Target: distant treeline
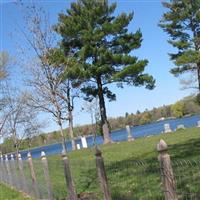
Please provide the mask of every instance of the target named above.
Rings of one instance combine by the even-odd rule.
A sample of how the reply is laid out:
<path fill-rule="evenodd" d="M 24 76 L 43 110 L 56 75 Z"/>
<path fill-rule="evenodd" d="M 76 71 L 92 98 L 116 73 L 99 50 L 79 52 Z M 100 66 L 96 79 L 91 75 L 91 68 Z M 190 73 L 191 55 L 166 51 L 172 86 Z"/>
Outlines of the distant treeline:
<path fill-rule="evenodd" d="M 154 121 L 161 120 L 165 118 L 179 118 L 190 115 L 200 114 L 200 107 L 196 100 L 196 96 L 189 96 L 171 105 L 164 105 L 158 108 L 154 108 L 151 110 L 146 110 L 142 112 L 138 110 L 135 114 L 126 112 L 125 116 L 121 116 L 116 118 L 109 118 L 109 122 L 110 124 L 111 130 L 115 130 L 123 128 L 127 125 L 136 126 L 150 123 Z M 47 134 L 43 133 L 39 135 L 32 138 L 24 139 L 20 147 L 21 150 L 54 143 L 61 141 L 60 133 L 57 131 L 52 132 Z M 94 132 L 100 134 L 98 122 L 93 125 L 89 124 L 75 127 L 74 130 L 75 137 L 94 134 Z M 1 150 L 3 153 L 15 151 L 13 144 L 12 138 L 6 138 L 3 144 L 0 145 Z M 69 138 L 67 132 L 68 134 L 68 129 L 64 130 L 66 138 Z"/>

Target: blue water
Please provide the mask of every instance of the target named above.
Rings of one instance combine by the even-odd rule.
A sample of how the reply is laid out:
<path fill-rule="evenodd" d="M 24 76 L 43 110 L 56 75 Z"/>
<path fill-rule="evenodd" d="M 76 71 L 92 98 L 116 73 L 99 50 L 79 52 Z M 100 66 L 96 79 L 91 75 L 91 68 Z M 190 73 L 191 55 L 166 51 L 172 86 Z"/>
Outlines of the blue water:
<path fill-rule="evenodd" d="M 169 123 L 172 130 L 176 129 L 177 125 L 183 124 L 186 128 L 191 127 L 197 126 L 197 121 L 199 121 L 200 119 L 200 115 L 196 115 L 192 116 L 178 119 L 170 119 L 139 126 L 131 127 L 132 136 L 135 138 L 143 137 L 151 135 L 156 135 L 162 133 L 164 130 L 164 125 L 165 123 Z M 38 147 L 30 150 L 33 158 L 37 158 L 41 156 L 40 155 L 41 151 L 45 151 L 46 155 L 60 154 L 62 149 L 62 147 L 60 143 L 55 143 L 57 144 L 50 144 L 52 145 Z M 125 128 L 118 130 L 114 131 L 110 134 L 112 139 L 114 142 L 123 141 L 127 140 L 127 133 Z M 88 148 L 93 146 L 93 140 L 94 140 L 93 136 L 88 136 L 86 139 L 88 144 Z M 96 140 L 96 144 L 102 144 L 103 140 L 102 136 L 97 136 Z M 66 144 L 67 150 L 70 151 L 72 150 L 71 142 L 67 140 Z M 22 156 L 22 158 L 25 158 L 27 154 L 27 150 L 25 150 L 20 152 Z M 81 140 L 77 139 L 74 141 L 82 147 Z"/>

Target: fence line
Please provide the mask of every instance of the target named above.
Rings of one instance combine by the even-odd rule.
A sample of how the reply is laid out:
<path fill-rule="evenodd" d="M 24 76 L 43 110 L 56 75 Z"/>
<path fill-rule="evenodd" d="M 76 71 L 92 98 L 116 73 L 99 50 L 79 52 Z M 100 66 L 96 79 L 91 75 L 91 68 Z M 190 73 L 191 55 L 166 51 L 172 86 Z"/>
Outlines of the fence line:
<path fill-rule="evenodd" d="M 168 153 L 167 154 L 168 147 L 164 140 L 160 140 L 160 141 L 157 145 L 157 150 L 159 153 L 158 159 L 160 163 L 161 175 L 163 184 L 165 199 L 168 200 L 178 200 L 178 197 L 176 191 L 175 181 L 173 173 L 173 169 L 172 169 L 170 157 Z"/>
<path fill-rule="evenodd" d="M 36 177 L 36 175 L 33 164 L 31 153 L 29 152 L 27 156 L 28 160 L 28 164 L 29 164 L 30 171 L 32 182 L 32 187 L 34 191 L 34 194 L 36 198 L 40 199 L 40 197 L 38 189 L 38 185 Z"/>
<path fill-rule="evenodd" d="M 108 185 L 108 182 L 105 168 L 104 161 L 102 157 L 102 155 L 101 151 L 97 148 L 96 149 L 96 154 L 95 152 L 96 160 L 96 165 L 99 178 L 101 186 L 102 191 L 104 196 L 104 200 L 112 200 Z"/>
<path fill-rule="evenodd" d="M 21 190 L 25 192 L 26 193 L 28 193 L 28 190 L 25 176 L 24 171 L 23 160 L 22 162 L 21 154 L 19 154 L 18 157 L 18 164 L 19 174 L 21 178 Z"/>
<path fill-rule="evenodd" d="M 112 162 L 105 161 L 100 150 L 96 148 L 95 156 L 90 161 L 82 159 L 70 162 L 65 152 L 62 155 L 62 159 L 56 160 L 50 160 L 46 157 L 45 152 L 41 152 L 41 159 L 33 159 L 30 153 L 27 154 L 27 160 L 22 160 L 20 153 L 17 160 L 12 154 L 9 157 L 0 155 L 0 182 L 4 183 L 37 199 L 47 199 L 51 200 L 55 199 L 80 200 L 129 200 L 137 200 L 141 199 L 146 200 L 200 200 L 200 188 L 198 187 L 200 180 L 200 161 L 174 161 L 170 159 L 167 144 L 162 139 L 157 145 L 158 157 L 158 161 L 154 160 L 127 160 Z M 78 186 L 81 185 L 81 190 Z"/>
<path fill-rule="evenodd" d="M 53 200 L 53 196 L 51 183 L 49 175 L 49 172 L 47 159 L 44 151 L 42 151 L 41 154 L 41 160 L 43 165 L 43 169 L 46 183 L 48 192 L 48 198 L 49 200 Z"/>

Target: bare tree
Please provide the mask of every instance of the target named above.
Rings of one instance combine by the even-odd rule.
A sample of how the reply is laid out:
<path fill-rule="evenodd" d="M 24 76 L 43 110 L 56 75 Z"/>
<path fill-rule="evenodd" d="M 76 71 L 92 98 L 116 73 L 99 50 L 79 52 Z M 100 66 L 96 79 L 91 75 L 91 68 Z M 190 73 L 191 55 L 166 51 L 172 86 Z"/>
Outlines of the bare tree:
<path fill-rule="evenodd" d="M 58 89 L 59 83 L 57 82 L 56 75 L 54 76 L 53 68 L 49 67 L 48 65 L 42 68 L 45 72 L 41 71 L 41 67 L 39 63 L 38 65 L 32 65 L 29 69 L 34 78 L 27 80 L 27 82 L 32 89 L 32 91 L 29 95 L 29 106 L 40 111 L 46 112 L 52 114 L 53 118 L 59 127 L 62 140 L 62 147 L 66 152 L 65 139 L 63 128 L 63 121 L 68 119 L 67 118 L 67 110 L 66 105 L 62 98 L 59 97 L 58 93 Z"/>
<path fill-rule="evenodd" d="M 7 52 L 3 51 L 1 52 L 0 53 L 0 136 L 1 138 L 3 134 L 2 132 L 3 128 L 8 117 L 8 114 L 4 114 L 2 111 L 2 109 L 6 107 L 7 103 L 5 96 L 5 85 L 8 74 L 7 70 L 9 61 L 9 56 Z"/>
<path fill-rule="evenodd" d="M 4 126 L 2 130 L 5 136 L 10 137 L 12 138 L 14 146 L 16 150 L 16 156 L 18 156 L 20 146 L 23 140 L 24 139 L 28 137 L 32 137 L 39 133 L 39 132 L 41 125 L 38 123 L 37 118 L 37 112 L 28 106 L 28 101 L 27 94 L 25 93 L 20 94 L 15 90 L 7 87 L 6 90 L 6 96 L 5 94 L 6 102 L 6 107 L 3 108 L 2 111 L 7 117 Z"/>
<path fill-rule="evenodd" d="M 100 117 L 99 106 L 98 98 L 97 97 L 95 98 L 90 102 L 86 101 L 82 109 L 84 111 L 90 115 L 91 121 L 94 137 L 94 145 L 96 142 L 96 137 L 98 130 L 98 122 L 100 121 Z"/>
<path fill-rule="evenodd" d="M 21 8 L 25 9 L 25 14 L 24 18 L 27 29 L 25 29 L 18 27 L 20 31 L 24 37 L 31 50 L 34 50 L 36 59 L 32 59 L 36 62 L 35 63 L 34 67 L 30 66 L 26 68 L 30 74 L 29 75 L 30 79 L 28 81 L 29 86 L 33 88 L 34 94 L 29 96 L 32 100 L 32 106 L 41 110 L 47 112 L 51 113 L 59 127 L 62 139 L 62 145 L 64 150 L 66 150 L 65 145 L 65 140 L 63 132 L 63 122 L 68 120 L 69 128 L 69 134 L 71 138 L 72 142 L 72 149 L 75 149 L 75 145 L 73 129 L 73 122 L 74 98 L 76 95 L 73 91 L 71 85 L 70 80 L 63 81 L 62 75 L 68 70 L 68 64 L 66 61 L 65 65 L 60 66 L 56 66 L 55 63 L 50 63 L 47 56 L 51 50 L 55 47 L 57 40 L 55 35 L 50 24 L 48 16 L 43 9 L 32 4 L 28 4 L 28 6 Z"/>

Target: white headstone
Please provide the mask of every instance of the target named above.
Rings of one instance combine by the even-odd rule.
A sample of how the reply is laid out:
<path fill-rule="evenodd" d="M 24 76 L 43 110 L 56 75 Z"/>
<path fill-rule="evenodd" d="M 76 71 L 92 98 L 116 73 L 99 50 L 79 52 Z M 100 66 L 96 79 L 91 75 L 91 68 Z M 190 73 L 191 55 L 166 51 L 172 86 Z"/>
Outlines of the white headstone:
<path fill-rule="evenodd" d="M 78 150 L 80 150 L 80 144 L 78 144 L 76 145 Z"/>
<path fill-rule="evenodd" d="M 129 125 L 126 125 L 126 129 L 128 134 L 128 141 L 133 141 L 134 139 L 131 133 L 131 130 Z"/>
<path fill-rule="evenodd" d="M 20 152 L 18 155 L 18 159 L 21 160 L 22 160 Z"/>
<path fill-rule="evenodd" d="M 46 155 L 44 151 L 41 151 L 41 157 L 45 157 Z"/>
<path fill-rule="evenodd" d="M 14 158 L 13 153 L 12 155 L 11 153 L 10 158 L 13 162 Z"/>
<path fill-rule="evenodd" d="M 83 148 L 87 148 L 88 147 L 87 144 L 86 137 L 84 136 L 82 137 L 81 135 L 81 140 Z"/>
<path fill-rule="evenodd" d="M 185 129 L 185 126 L 182 124 L 181 124 L 177 126 L 177 130 L 180 129 Z"/>
<path fill-rule="evenodd" d="M 172 132 L 171 127 L 170 129 L 170 124 L 164 124 L 164 133 L 167 133 Z"/>
<path fill-rule="evenodd" d="M 197 127 L 200 127 L 200 121 L 197 122 Z"/>

